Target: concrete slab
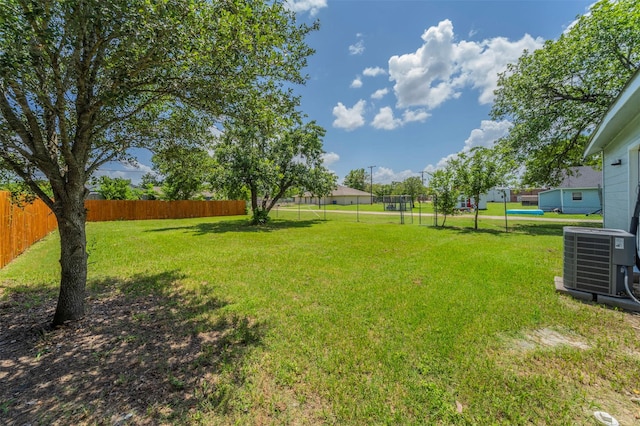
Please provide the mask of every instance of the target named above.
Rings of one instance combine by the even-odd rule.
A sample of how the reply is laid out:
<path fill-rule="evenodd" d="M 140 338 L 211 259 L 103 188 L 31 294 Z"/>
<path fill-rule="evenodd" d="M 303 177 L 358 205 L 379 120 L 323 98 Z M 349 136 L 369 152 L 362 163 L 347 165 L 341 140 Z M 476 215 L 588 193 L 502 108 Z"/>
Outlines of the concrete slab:
<path fill-rule="evenodd" d="M 640 305 L 631 299 L 604 295 L 599 295 L 572 289 L 568 289 L 564 286 L 562 277 L 554 277 L 554 283 L 557 292 L 571 296 L 577 299 L 589 302 L 594 302 L 635 312 L 640 312 Z"/>
<path fill-rule="evenodd" d="M 630 311 L 640 312 L 640 304 L 636 303 L 636 302 L 629 298 L 622 298 L 603 295 L 597 295 L 597 302 L 600 303 L 616 307 Z"/>

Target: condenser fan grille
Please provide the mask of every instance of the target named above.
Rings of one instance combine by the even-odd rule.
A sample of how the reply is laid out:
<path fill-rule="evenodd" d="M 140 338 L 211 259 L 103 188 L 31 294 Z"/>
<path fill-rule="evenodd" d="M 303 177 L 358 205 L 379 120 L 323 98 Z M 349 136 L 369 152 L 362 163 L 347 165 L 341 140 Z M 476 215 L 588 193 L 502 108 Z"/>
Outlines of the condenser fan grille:
<path fill-rule="evenodd" d="M 573 262 L 574 280 L 576 287 L 585 291 L 601 293 L 609 293 L 609 282 L 611 275 L 611 246 L 609 238 L 596 238 L 577 234 L 574 239 L 565 237 L 565 244 L 568 245 L 570 256 L 574 257 Z"/>
<path fill-rule="evenodd" d="M 591 293 L 615 295 L 621 292 L 623 283 L 622 279 L 624 274 L 618 270 L 618 265 L 630 266 L 629 259 L 633 259 L 633 251 L 635 247 L 632 234 L 619 230 L 583 228 L 577 227 L 564 227 L 564 264 L 563 269 L 564 275 L 563 279 L 565 287 L 572 288 Z"/>

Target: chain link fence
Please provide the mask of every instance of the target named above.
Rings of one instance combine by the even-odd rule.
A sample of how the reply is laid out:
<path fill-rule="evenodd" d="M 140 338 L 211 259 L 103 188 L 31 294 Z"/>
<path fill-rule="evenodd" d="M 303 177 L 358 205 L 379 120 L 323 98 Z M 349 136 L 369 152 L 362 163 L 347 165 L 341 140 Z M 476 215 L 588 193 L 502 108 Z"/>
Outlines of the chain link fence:
<path fill-rule="evenodd" d="M 382 197 L 360 196 L 354 196 L 337 199 L 339 197 L 305 198 L 298 198 L 280 203 L 272 209 L 271 216 L 276 219 L 299 220 L 333 220 L 370 223 L 387 223 L 425 225 L 436 225 L 434 212 L 432 203 L 427 201 L 425 196 L 413 197 L 406 195 L 395 195 Z"/>

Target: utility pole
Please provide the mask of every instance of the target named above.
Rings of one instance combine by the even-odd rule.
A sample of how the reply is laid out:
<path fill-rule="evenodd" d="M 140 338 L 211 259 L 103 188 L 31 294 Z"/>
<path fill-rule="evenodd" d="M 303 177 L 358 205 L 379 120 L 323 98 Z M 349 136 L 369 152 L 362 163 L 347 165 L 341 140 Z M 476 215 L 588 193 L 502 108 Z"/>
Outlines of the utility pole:
<path fill-rule="evenodd" d="M 420 189 L 424 190 L 424 174 L 426 173 L 428 173 L 424 170 L 420 172 L 421 176 L 421 180 L 422 188 Z M 422 193 L 421 195 L 423 195 Z"/>
<path fill-rule="evenodd" d="M 370 168 L 370 184 L 371 202 L 371 206 L 373 203 L 373 186 L 372 188 L 373 177 L 372 172 L 374 167 L 378 167 L 376 165 L 368 166 L 369 170 Z"/>
<path fill-rule="evenodd" d="M 426 199 L 426 195 L 422 192 L 419 196 L 419 224 L 421 225 L 421 211 L 422 203 L 427 200 Z M 420 172 L 421 176 L 421 182 L 422 186 L 421 190 L 425 189 L 424 188 L 424 174 L 426 173 L 424 170 Z"/>

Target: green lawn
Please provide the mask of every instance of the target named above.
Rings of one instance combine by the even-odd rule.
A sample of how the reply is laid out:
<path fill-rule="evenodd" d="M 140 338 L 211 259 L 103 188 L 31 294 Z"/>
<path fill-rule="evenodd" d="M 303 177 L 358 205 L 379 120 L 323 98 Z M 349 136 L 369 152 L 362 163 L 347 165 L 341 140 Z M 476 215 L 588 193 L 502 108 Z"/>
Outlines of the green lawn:
<path fill-rule="evenodd" d="M 378 212 L 395 213 L 399 215 L 399 212 L 392 212 L 385 210 L 385 206 L 383 203 L 348 205 L 347 206 L 335 205 L 320 206 L 303 204 L 299 206 L 294 204 L 284 205 L 275 210 L 286 211 L 291 210 L 296 211 L 299 209 L 303 211 L 310 210 L 322 215 L 325 210 L 329 212 L 337 211 L 358 212 L 365 214 L 369 212 Z M 550 212 L 546 212 L 540 217 L 559 219 L 575 219 L 602 220 L 602 215 L 598 214 L 589 215 L 581 214 L 565 214 Z M 478 211 L 480 216 L 505 216 L 505 207 L 504 203 L 496 202 L 489 202 L 486 209 Z M 429 215 L 434 213 L 433 204 L 430 202 L 416 203 L 412 212 L 415 218 L 421 213 L 425 215 Z M 537 209 L 537 206 L 523 207 L 521 203 L 511 202 L 506 204 L 506 209 Z M 473 215 L 473 213 L 465 213 L 463 214 Z"/>
<path fill-rule="evenodd" d="M 631 398 L 640 388 L 638 317 L 571 299 L 555 293 L 553 281 L 562 269 L 562 223 L 513 222 L 509 233 L 501 232 L 502 222 L 484 220 L 478 233 L 471 231 L 469 218 L 451 218 L 456 228 L 438 228 L 379 223 L 355 223 L 352 219 L 323 221 L 319 218 L 286 221 L 279 218 L 263 229 L 248 227 L 245 218 L 227 218 L 97 223 L 88 224 L 92 300 L 100 300 L 100 293 L 115 291 L 133 299 L 159 293 L 171 297 L 170 310 L 178 322 L 191 324 L 193 333 L 214 335 L 225 320 L 244 325 L 235 329 L 235 337 L 220 347 L 204 346 L 197 359 L 202 378 L 192 389 L 176 385 L 191 401 L 187 408 L 177 401 L 136 414 L 142 422 L 225 424 L 558 424 L 596 424 L 592 412 L 603 409 L 629 425 L 640 412 Z M 57 281 L 58 238 L 54 233 L 0 272 L 0 298 L 8 299 L 17 292 L 34 295 L 34 303 L 51 303 Z M 144 323 L 146 316 L 132 308 L 130 315 Z M 216 365 L 212 374 L 202 373 L 202 366 Z M 85 404 L 88 415 L 91 420 L 91 404 Z M 234 345 L 243 350 L 230 352 Z"/>

